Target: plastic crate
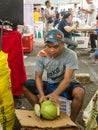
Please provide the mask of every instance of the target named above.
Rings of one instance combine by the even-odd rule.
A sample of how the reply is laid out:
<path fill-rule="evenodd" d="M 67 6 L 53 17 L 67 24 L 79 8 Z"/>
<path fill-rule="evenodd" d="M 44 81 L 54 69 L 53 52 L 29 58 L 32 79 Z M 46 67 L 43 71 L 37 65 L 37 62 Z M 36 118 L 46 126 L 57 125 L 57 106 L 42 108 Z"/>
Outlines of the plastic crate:
<path fill-rule="evenodd" d="M 75 37 L 75 40 L 78 44 L 77 48 L 88 48 L 89 37 L 85 36 L 87 37 L 79 36 L 81 37 Z"/>
<path fill-rule="evenodd" d="M 29 53 L 30 52 L 33 50 L 34 39 L 34 35 L 32 34 L 28 34 L 27 36 L 27 34 L 23 36 L 22 41 L 22 46 L 23 52 Z"/>
<path fill-rule="evenodd" d="M 69 100 L 64 97 L 59 96 L 59 98 L 61 102 L 60 111 L 65 112 L 70 116 L 71 112 L 71 100 Z"/>

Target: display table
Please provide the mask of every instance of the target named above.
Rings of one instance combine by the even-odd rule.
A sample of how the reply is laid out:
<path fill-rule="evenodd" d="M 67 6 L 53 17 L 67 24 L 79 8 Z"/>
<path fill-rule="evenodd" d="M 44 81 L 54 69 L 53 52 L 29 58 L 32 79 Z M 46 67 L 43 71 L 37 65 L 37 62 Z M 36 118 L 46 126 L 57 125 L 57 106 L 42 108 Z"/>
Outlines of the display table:
<path fill-rule="evenodd" d="M 88 25 L 84 24 L 82 25 L 81 25 L 74 30 L 73 31 L 72 33 L 78 33 L 81 35 L 79 36 L 78 36 L 74 37 L 76 36 L 72 37 L 72 39 L 73 41 L 78 42 L 78 47 L 76 48 L 88 48 L 89 36 L 89 34 L 94 32 L 96 28 L 97 27 L 92 27 Z M 83 35 L 82 36 L 82 34 L 83 34 Z"/>
<path fill-rule="evenodd" d="M 84 24 L 85 25 L 80 25 L 82 26 L 77 27 L 76 31 L 82 33 L 86 34 L 85 35 L 85 37 L 88 32 L 91 33 L 95 31 L 96 27 L 92 27 L 88 25 Z"/>

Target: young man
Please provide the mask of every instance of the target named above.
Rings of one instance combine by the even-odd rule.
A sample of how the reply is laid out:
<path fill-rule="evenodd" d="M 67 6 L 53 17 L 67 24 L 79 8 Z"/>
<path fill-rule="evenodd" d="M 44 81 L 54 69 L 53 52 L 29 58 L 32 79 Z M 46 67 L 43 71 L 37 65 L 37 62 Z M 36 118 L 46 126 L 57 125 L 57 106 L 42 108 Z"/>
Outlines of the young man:
<path fill-rule="evenodd" d="M 78 43 L 71 40 L 72 36 L 72 30 L 75 30 L 77 26 L 77 23 L 76 23 L 71 26 L 70 26 L 72 23 L 72 17 L 71 13 L 66 13 L 65 15 L 64 13 L 63 19 L 59 22 L 58 29 L 62 31 L 64 35 L 66 44 L 67 44 L 67 47 L 73 50 L 77 47 Z"/>
<path fill-rule="evenodd" d="M 45 12 L 45 22 L 46 32 L 52 29 L 53 25 L 53 19 L 55 15 L 51 9 L 51 4 L 49 0 L 45 1 L 45 7 L 46 5 Z"/>
<path fill-rule="evenodd" d="M 46 36 L 46 46 L 43 50 L 39 52 L 36 59 L 35 72 L 35 80 L 29 80 L 23 83 L 23 90 L 25 95 L 30 102 L 34 107 L 35 103 L 40 103 L 48 98 L 49 98 L 54 102 L 58 104 L 60 104 L 59 97 L 60 96 L 66 97 L 67 99 L 72 100 L 71 109 L 71 119 L 75 122 L 78 115 L 82 106 L 85 92 L 83 86 L 79 83 L 76 82 L 74 78 L 74 73 L 78 68 L 77 57 L 75 52 L 69 49 L 64 47 L 64 38 L 63 33 L 59 30 L 54 29 L 50 31 L 49 31 Z M 42 77 L 43 75 L 44 70 L 46 70 L 47 74 L 47 81 L 43 81 Z M 39 97 L 38 95 L 39 93 Z"/>

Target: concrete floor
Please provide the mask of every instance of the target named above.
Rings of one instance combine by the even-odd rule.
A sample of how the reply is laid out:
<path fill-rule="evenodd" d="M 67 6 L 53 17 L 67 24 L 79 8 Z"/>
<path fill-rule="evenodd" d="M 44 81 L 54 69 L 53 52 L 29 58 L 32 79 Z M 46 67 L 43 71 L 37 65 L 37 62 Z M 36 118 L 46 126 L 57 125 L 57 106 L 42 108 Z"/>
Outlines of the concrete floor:
<path fill-rule="evenodd" d="M 86 93 L 84 102 L 83 106 L 83 110 L 84 110 L 92 97 L 97 89 L 98 89 L 98 64 L 94 65 L 96 64 L 92 64 L 92 59 L 89 58 L 89 56 L 88 49 L 78 49 L 76 50 L 78 54 L 79 68 L 79 70 L 75 73 L 89 73 L 90 75 L 91 81 L 93 81 L 89 84 L 85 84 Z M 24 56 L 24 61 L 26 69 L 26 71 L 28 78 L 34 78 L 34 71 L 35 59 L 37 52 L 43 48 L 44 46 L 44 44 L 43 39 L 35 39 L 35 43 L 34 41 L 33 46 L 34 44 L 33 49 L 31 53 L 25 53 Z M 31 105 L 28 102 L 25 98 L 23 98 L 24 104 L 24 106 L 28 109 L 32 109 Z M 14 130 L 20 130 L 19 129 L 18 124 L 16 120 L 16 122 Z M 45 81 L 46 77 L 45 72 L 43 78 Z M 79 119 L 80 124 L 83 124 L 83 121 Z M 81 110 L 80 116 L 82 116 L 82 112 Z M 18 129 L 17 128 L 18 126 Z"/>

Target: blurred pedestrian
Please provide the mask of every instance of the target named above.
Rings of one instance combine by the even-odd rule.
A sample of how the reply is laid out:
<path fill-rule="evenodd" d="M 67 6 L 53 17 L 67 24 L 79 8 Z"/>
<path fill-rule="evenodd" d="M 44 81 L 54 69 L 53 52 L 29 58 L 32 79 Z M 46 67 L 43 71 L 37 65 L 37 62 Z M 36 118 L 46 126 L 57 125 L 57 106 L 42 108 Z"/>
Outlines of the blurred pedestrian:
<path fill-rule="evenodd" d="M 72 10 L 73 12 L 73 17 L 77 18 L 78 10 L 78 8 L 77 3 L 74 3 L 74 6 Z"/>
<path fill-rule="evenodd" d="M 36 22 L 40 21 L 40 13 L 38 12 L 36 7 L 34 7 L 34 22 Z"/>
<path fill-rule="evenodd" d="M 44 8 L 41 8 L 40 18 L 41 22 L 42 20 L 44 24 L 45 21 L 45 13 Z"/>
<path fill-rule="evenodd" d="M 63 17 L 58 26 L 58 29 L 62 31 L 64 35 L 66 44 L 67 44 L 67 47 L 73 50 L 77 47 L 78 43 L 71 40 L 72 36 L 72 35 L 71 31 L 75 29 L 76 29 L 77 25 L 77 23 L 76 23 L 71 26 L 70 26 L 72 23 L 72 18 L 71 13 L 66 13 Z"/>
<path fill-rule="evenodd" d="M 51 9 L 51 5 L 50 1 L 47 0 L 45 3 L 46 8 L 45 9 L 45 22 L 46 32 L 52 29 L 53 25 L 53 22 L 54 14 Z"/>
<path fill-rule="evenodd" d="M 60 21 L 60 13 L 57 13 L 55 19 L 54 17 L 53 26 L 54 28 L 58 28 L 58 25 Z"/>
<path fill-rule="evenodd" d="M 91 24 L 94 24 L 96 18 L 97 12 L 96 5 L 94 1 L 95 0 L 86 0 L 86 1 L 88 4 L 88 9 L 81 8 L 81 9 L 83 12 L 83 13 L 87 14 L 87 24 L 91 26 L 93 25 Z"/>
<path fill-rule="evenodd" d="M 96 39 L 98 43 L 98 16 L 96 16 L 95 26 L 96 26 L 95 32 L 91 33 L 90 36 L 90 40 L 91 48 L 90 52 L 94 52 L 96 49 L 97 45 L 96 44 Z"/>

